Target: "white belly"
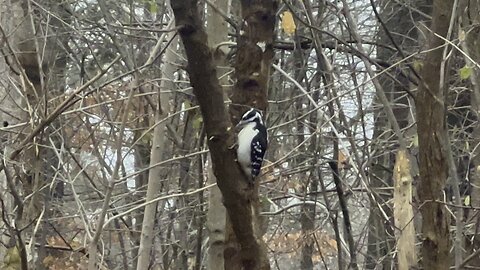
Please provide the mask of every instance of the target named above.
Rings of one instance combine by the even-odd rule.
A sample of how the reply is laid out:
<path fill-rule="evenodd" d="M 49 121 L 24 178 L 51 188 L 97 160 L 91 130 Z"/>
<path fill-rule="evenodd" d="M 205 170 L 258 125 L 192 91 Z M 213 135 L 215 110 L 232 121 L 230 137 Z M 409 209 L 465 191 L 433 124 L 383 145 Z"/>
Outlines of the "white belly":
<path fill-rule="evenodd" d="M 250 123 L 241 130 L 238 136 L 238 145 L 237 154 L 238 162 L 244 166 L 248 168 L 251 168 L 251 141 L 250 139 L 258 133 L 258 130 L 254 130 L 255 123 Z M 251 171 L 245 171 L 246 174 L 249 175 L 251 174 Z"/>

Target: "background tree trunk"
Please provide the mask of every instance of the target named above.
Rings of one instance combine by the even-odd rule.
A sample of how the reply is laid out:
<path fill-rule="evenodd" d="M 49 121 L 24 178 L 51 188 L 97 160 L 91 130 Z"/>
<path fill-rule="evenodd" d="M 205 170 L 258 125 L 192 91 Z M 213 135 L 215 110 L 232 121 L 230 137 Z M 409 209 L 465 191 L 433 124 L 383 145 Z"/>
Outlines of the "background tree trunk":
<path fill-rule="evenodd" d="M 395 163 L 394 172 L 394 215 L 396 231 L 395 230 L 395 235 L 397 243 L 397 252 L 398 270 L 408 270 L 416 267 L 417 263 L 416 248 L 416 237 L 414 225 L 414 216 L 412 204 L 412 187 L 413 179 L 411 175 L 410 155 L 404 150 L 398 150 Z"/>
<path fill-rule="evenodd" d="M 226 269 L 224 258 L 226 230 L 226 211 L 222 201 L 222 195 L 217 185 L 210 190 L 208 202 L 207 224 L 208 234 L 208 257 L 207 268 L 214 270 L 222 270 Z M 222 16 L 209 5 L 208 10 L 210 11 L 207 15 L 207 25 L 208 43 L 212 50 L 215 50 L 214 59 L 217 67 L 216 71 L 219 78 L 219 83 L 223 86 L 229 84 L 229 76 L 225 75 L 227 71 L 225 67 L 227 64 L 225 51 L 228 53 L 228 47 L 224 46 L 216 48 L 221 42 L 227 41 L 228 25 Z M 218 9 L 228 15 L 230 15 L 231 1 L 225 0 L 216 0 L 210 2 Z M 208 183 L 216 183 L 215 175 L 213 173 L 211 159 L 208 159 Z M 225 93 L 225 88 L 222 89 Z"/>
<path fill-rule="evenodd" d="M 166 52 L 164 65 L 162 75 L 162 81 L 158 90 L 158 106 L 155 113 L 155 127 L 153 131 L 153 135 L 152 146 L 150 154 L 150 166 L 162 161 L 166 142 L 166 126 L 167 122 L 165 119 L 169 113 L 170 105 L 169 107 L 170 94 L 161 94 L 162 91 L 168 92 L 169 90 L 174 89 L 173 81 L 174 79 L 175 66 L 172 64 L 177 56 L 175 52 L 177 42 L 173 41 L 170 45 L 170 49 Z M 155 236 L 155 230 L 154 226 L 156 218 L 157 208 L 157 203 L 151 203 L 145 207 L 139 246 L 137 268 L 139 270 L 148 269 L 150 264 L 152 247 Z M 163 168 L 158 166 L 149 169 L 147 191 L 145 200 L 150 201 L 159 196 L 163 179 Z M 173 38 L 172 32 L 166 39 Z"/>
<path fill-rule="evenodd" d="M 465 39 L 461 47 L 468 57 L 464 56 L 467 68 L 471 68 L 471 75 L 468 77 L 471 84 L 472 93 L 470 96 L 472 110 L 476 112 L 477 121 L 480 114 L 480 69 L 477 64 L 480 63 L 480 0 L 462 0 L 459 8 L 460 11 L 458 15 L 460 19 L 461 30 L 465 35 Z M 480 207 L 480 149 L 476 147 L 472 149 L 469 146 L 470 157 L 467 161 L 466 168 L 467 179 L 469 180 L 471 185 L 470 202 L 472 207 Z M 477 225 L 478 221 L 477 211 L 470 211 L 467 217 L 466 228 L 466 247 L 467 253 L 473 254 L 480 249 L 480 241 L 478 237 Z M 476 124 L 473 128 L 472 133 L 472 145 L 478 145 L 480 142 L 480 125 Z M 472 267 L 480 267 L 480 257 L 477 255 L 464 265 Z M 476 64 L 472 63 L 472 59 Z"/>
<path fill-rule="evenodd" d="M 419 143 L 419 162 L 420 180 L 418 189 L 421 207 L 422 219 L 422 265 L 424 269 L 449 269 L 451 263 L 450 256 L 451 240 L 449 231 L 450 225 L 450 218 L 445 206 L 442 202 L 443 198 L 442 192 L 445 187 L 448 171 L 448 166 L 444 144 L 448 143 L 445 119 L 445 98 L 443 93 L 448 87 L 445 70 L 446 60 L 443 54 L 445 48 L 440 46 L 446 43 L 434 34 L 447 38 L 453 5 L 453 1 L 447 0 L 434 0 L 433 7 L 431 30 L 428 47 L 432 51 L 427 52 L 421 73 L 423 81 L 419 89 L 416 102 Z"/>
<path fill-rule="evenodd" d="M 65 84 L 64 75 L 66 63 L 66 53 L 58 50 L 63 42 L 67 39 L 68 35 L 60 36 L 56 34 L 64 27 L 62 20 L 69 21 L 68 14 L 62 12 L 65 8 L 56 2 L 42 1 L 40 3 L 59 15 L 44 25 L 44 17 L 34 15 L 39 10 L 31 2 L 13 1 L 9 3 L 1 3 L 2 9 L 1 21 L 2 27 L 0 36 L 5 45 L 2 50 L 11 73 L 4 78 L 10 78 L 10 82 L 3 84 L 12 86 L 11 82 L 15 82 L 20 88 L 3 88 L 6 100 L 15 101 L 15 105 L 6 109 L 10 110 L 17 109 L 3 115 L 3 127 L 26 124 L 21 128 L 16 129 L 17 136 L 10 138 L 7 142 L 5 150 L 6 156 L 10 155 L 12 147 L 24 151 L 14 160 L 7 160 L 4 164 L 10 172 L 12 179 L 22 179 L 22 185 L 18 186 L 11 181 L 10 192 L 18 192 L 27 194 L 28 199 L 24 200 L 25 208 L 21 205 L 17 205 L 19 211 L 16 212 L 16 226 L 23 228 L 23 232 L 19 231 L 17 237 L 11 236 L 19 246 L 23 246 L 22 234 L 30 239 L 30 243 L 19 251 L 35 258 L 31 265 L 32 269 L 44 269 L 43 260 L 47 254 L 45 248 L 47 235 L 51 235 L 50 225 L 46 222 L 52 214 L 50 203 L 51 197 L 61 198 L 63 185 L 57 182 L 55 171 L 59 165 L 59 158 L 60 136 L 51 130 L 42 130 L 22 147 L 18 145 L 19 141 L 25 139 L 27 134 L 34 129 L 36 125 L 47 118 L 52 110 L 48 103 L 50 98 L 63 93 Z M 52 126 L 59 127 L 58 121 L 54 120 Z M 22 267 L 27 267 L 25 260 L 22 260 Z M 33 223 L 37 224 L 34 228 L 27 225 Z M 32 244 L 37 242 L 38 238 L 39 248 Z M 9 163 L 16 161 L 14 167 Z"/>
<path fill-rule="evenodd" d="M 380 264 L 386 269 L 391 268 L 394 263 L 392 257 L 395 244 L 393 219 L 385 219 L 384 213 L 389 217 L 393 216 L 393 211 L 387 202 L 393 198 L 393 194 L 384 188 L 394 186 L 393 175 L 393 170 L 395 158 L 393 151 L 398 146 L 398 142 L 392 140 L 392 133 L 389 128 L 387 117 L 377 97 L 374 101 L 378 107 L 374 112 L 375 119 L 372 146 L 373 161 L 371 167 L 370 184 L 375 193 L 375 200 L 371 199 L 371 210 L 369 218 L 368 252 L 366 269 L 374 269 Z M 396 2 L 388 1 L 376 1 L 379 5 L 371 8 L 379 8 L 379 17 L 376 21 L 382 20 L 386 29 L 380 25 L 379 29 L 378 42 L 388 46 L 378 46 L 376 50 L 378 58 L 385 62 L 394 63 L 418 50 L 419 45 L 419 34 L 415 25 L 422 20 L 427 20 L 418 12 L 412 12 L 411 7 L 424 11 L 424 1 L 416 1 L 407 6 Z M 406 129 L 413 120 L 413 116 L 410 112 L 413 100 L 408 93 L 412 84 L 409 77 L 414 79 L 414 75 L 405 64 L 401 64 L 379 76 L 382 87 L 390 102 L 399 126 L 407 137 L 413 137 L 416 131 L 413 127 Z M 395 45 L 403 51 L 394 50 Z M 413 164 L 411 168 L 416 168 L 417 164 Z M 405 20 L 406 16 L 412 19 Z"/>
<path fill-rule="evenodd" d="M 8 65 L 7 58 L 2 56 L 0 59 L 0 98 L 2 101 L 2 106 L 3 110 L 0 111 L 0 120 L 3 127 L 14 126 L 22 123 L 27 119 L 27 115 L 22 105 L 24 103 L 22 93 L 9 85 L 8 80 L 15 74 Z M 12 214 L 14 207 L 19 203 L 14 198 L 10 192 L 12 187 L 8 183 L 7 172 L 13 172 L 12 160 L 4 159 L 6 170 L 0 173 L 0 198 L 3 204 L 2 212 L 6 214 Z M 0 3 L 0 23 L 2 27 L 0 35 L 1 42 L 12 42 L 11 40 L 7 40 L 5 35 L 9 35 L 16 26 L 10 15 L 13 14 L 14 7 L 10 1 L 1 0 Z M 8 157 L 14 149 L 14 144 L 17 134 L 23 130 L 19 127 L 14 129 L 9 133 L 3 133 L 1 137 L 1 149 L 2 156 Z M 1 242 L 7 245 L 0 245 L 0 262 L 2 262 L 6 253 L 8 248 L 13 248 L 16 244 L 14 237 L 10 236 L 6 233 L 1 233 Z M 0 228 L 3 228 L 6 232 L 9 225 L 4 219 L 0 219 Z M 11 54 L 11 52 L 2 52 L 3 53 Z"/>

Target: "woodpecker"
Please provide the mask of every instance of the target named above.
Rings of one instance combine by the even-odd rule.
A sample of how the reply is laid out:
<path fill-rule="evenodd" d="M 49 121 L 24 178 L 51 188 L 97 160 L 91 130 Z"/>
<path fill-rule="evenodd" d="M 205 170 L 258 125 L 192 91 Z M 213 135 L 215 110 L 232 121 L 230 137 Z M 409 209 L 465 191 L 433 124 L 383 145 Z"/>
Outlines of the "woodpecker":
<path fill-rule="evenodd" d="M 252 108 L 245 113 L 237 126 L 240 130 L 238 134 L 238 138 L 237 159 L 243 171 L 249 180 L 249 181 L 253 182 L 260 172 L 264 156 L 267 149 L 268 142 L 267 131 L 262 119 L 262 115 L 259 110 Z"/>

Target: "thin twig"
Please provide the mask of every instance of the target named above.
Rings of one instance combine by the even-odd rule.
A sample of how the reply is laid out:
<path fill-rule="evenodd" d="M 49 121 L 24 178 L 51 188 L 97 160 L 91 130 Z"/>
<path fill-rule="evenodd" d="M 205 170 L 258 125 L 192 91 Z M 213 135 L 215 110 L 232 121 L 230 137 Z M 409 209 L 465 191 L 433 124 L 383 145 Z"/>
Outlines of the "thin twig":
<path fill-rule="evenodd" d="M 342 212 L 345 228 L 345 232 L 347 239 L 349 247 L 350 255 L 350 264 L 348 268 L 358 269 L 355 244 L 353 237 L 351 224 L 349 212 L 341 181 L 340 180 L 337 161 L 333 161 L 328 163 L 332 171 L 333 179 L 335 184 L 340 206 Z"/>

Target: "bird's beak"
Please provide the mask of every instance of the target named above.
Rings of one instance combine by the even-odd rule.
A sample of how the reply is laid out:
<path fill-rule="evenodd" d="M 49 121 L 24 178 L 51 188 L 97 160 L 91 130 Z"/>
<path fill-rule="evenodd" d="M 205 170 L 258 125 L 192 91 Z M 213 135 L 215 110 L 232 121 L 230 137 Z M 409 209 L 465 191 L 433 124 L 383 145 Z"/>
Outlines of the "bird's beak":
<path fill-rule="evenodd" d="M 244 121 L 240 121 L 236 126 L 235 129 L 238 131 L 240 131 L 242 127 L 246 124 L 245 123 Z"/>

